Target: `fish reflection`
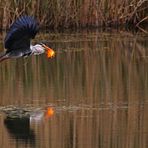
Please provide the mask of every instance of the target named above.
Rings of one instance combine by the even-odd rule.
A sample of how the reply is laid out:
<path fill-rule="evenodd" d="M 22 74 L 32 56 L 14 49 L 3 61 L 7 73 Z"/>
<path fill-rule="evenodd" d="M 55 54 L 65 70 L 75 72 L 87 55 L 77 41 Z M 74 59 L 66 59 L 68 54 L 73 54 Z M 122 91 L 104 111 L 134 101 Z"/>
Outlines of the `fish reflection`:
<path fill-rule="evenodd" d="M 54 114 L 54 109 L 51 107 L 47 107 L 45 111 L 44 112 L 42 111 L 37 111 L 33 113 L 30 117 L 30 123 L 35 122 L 37 123 L 38 122 L 42 121 L 43 119 L 47 119 L 52 117 Z"/>
<path fill-rule="evenodd" d="M 27 117 L 21 118 L 17 117 L 13 118 L 9 117 L 6 117 L 4 121 L 4 124 L 7 129 L 9 133 L 12 137 L 14 139 L 16 139 L 16 141 L 20 141 L 22 143 L 28 144 L 33 147 L 35 146 L 35 136 L 34 132 L 30 127 L 30 119 Z"/>

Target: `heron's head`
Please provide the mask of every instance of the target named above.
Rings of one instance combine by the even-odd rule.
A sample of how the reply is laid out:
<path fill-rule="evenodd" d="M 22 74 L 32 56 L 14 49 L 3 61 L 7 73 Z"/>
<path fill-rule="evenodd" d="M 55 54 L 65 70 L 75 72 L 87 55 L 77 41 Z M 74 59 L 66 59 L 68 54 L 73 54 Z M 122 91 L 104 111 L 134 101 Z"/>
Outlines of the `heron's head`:
<path fill-rule="evenodd" d="M 34 47 L 33 45 L 32 51 L 34 55 L 38 55 L 44 53 L 46 54 L 48 58 L 50 58 L 54 56 L 55 55 L 55 51 L 54 50 L 50 48 L 46 45 L 42 43 L 38 44 L 37 43 Z"/>

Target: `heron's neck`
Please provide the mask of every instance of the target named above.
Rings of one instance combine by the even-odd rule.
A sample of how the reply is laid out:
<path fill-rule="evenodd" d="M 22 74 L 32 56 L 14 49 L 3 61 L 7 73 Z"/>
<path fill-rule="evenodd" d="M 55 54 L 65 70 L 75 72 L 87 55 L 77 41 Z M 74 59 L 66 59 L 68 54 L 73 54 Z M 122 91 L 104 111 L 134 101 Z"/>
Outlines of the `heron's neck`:
<path fill-rule="evenodd" d="M 32 54 L 36 54 L 37 52 L 36 48 L 34 47 L 36 46 L 30 45 L 30 49 L 32 53 Z"/>
<path fill-rule="evenodd" d="M 34 45 L 30 45 L 30 49 L 32 53 L 32 54 L 37 55 L 44 53 L 44 50 L 40 47 L 41 46 L 37 44 L 37 45 L 32 46 Z"/>

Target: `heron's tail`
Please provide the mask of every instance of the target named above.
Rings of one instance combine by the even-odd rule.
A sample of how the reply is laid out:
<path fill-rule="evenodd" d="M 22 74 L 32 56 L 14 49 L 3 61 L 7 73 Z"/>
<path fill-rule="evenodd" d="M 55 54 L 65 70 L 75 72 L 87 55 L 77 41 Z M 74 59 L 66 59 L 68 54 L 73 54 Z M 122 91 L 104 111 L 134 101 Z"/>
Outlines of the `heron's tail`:
<path fill-rule="evenodd" d="M 2 53 L 1 55 L 0 53 L 0 62 L 4 61 L 4 60 L 8 59 L 8 57 L 6 53 Z"/>

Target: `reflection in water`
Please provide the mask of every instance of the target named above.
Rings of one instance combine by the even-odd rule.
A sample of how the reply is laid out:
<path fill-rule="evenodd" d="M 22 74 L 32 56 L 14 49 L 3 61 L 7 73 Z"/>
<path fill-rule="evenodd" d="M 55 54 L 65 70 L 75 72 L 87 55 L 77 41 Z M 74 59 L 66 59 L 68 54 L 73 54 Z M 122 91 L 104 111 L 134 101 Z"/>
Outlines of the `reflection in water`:
<path fill-rule="evenodd" d="M 4 119 L 4 124 L 8 132 L 11 136 L 11 140 L 12 139 L 16 140 L 17 145 L 22 146 L 20 145 L 24 145 L 30 147 L 34 147 L 36 146 L 35 137 L 35 133 L 31 126 L 35 124 L 40 124 L 44 118 L 47 122 L 47 119 L 51 118 L 54 114 L 54 109 L 51 107 L 46 107 L 45 110 L 44 110 L 40 108 L 29 108 L 27 107 L 23 108 L 12 106 L 8 106 L 6 107 L 1 107 L 0 110 L 4 113 L 6 117 Z"/>
<path fill-rule="evenodd" d="M 31 128 L 35 134 L 35 142 L 38 147 L 50 147 L 52 148 L 59 147 L 63 148 L 68 147 L 88 148 L 93 147 L 93 148 L 104 147 L 108 148 L 113 147 L 125 147 L 132 148 L 147 147 L 148 140 L 148 83 L 147 46 L 147 37 L 141 34 L 135 35 L 125 32 L 100 33 L 96 32 L 81 32 L 77 34 L 50 34 L 50 39 L 46 33 L 41 35 L 36 38 L 50 40 L 50 45 L 55 49 L 57 49 L 56 57 L 48 60 L 43 55 L 39 57 L 32 57 L 28 59 L 22 59 L 7 61 L 0 64 L 0 104 L 3 106 L 11 105 L 24 106 L 28 104 L 36 108 L 46 106 L 50 104 L 54 104 L 54 108 L 56 112 L 53 117 L 36 124 L 31 123 Z M 5 142 L 8 138 L 4 129 L 2 122 L 0 122 L 2 127 L 3 133 L 0 132 L 0 137 L 4 134 Z M 0 144 L 4 143 L 1 137 L 0 139 Z M 8 143 L 7 148 L 11 147 Z"/>
<path fill-rule="evenodd" d="M 12 139 L 15 139 L 19 144 L 19 142 L 24 144 L 26 145 L 28 144 L 32 146 L 30 147 L 35 147 L 35 136 L 34 132 L 30 127 L 30 122 L 29 118 L 12 118 L 8 117 L 4 119 L 4 122 L 5 126 L 7 129 L 9 133 L 12 137 Z"/>

